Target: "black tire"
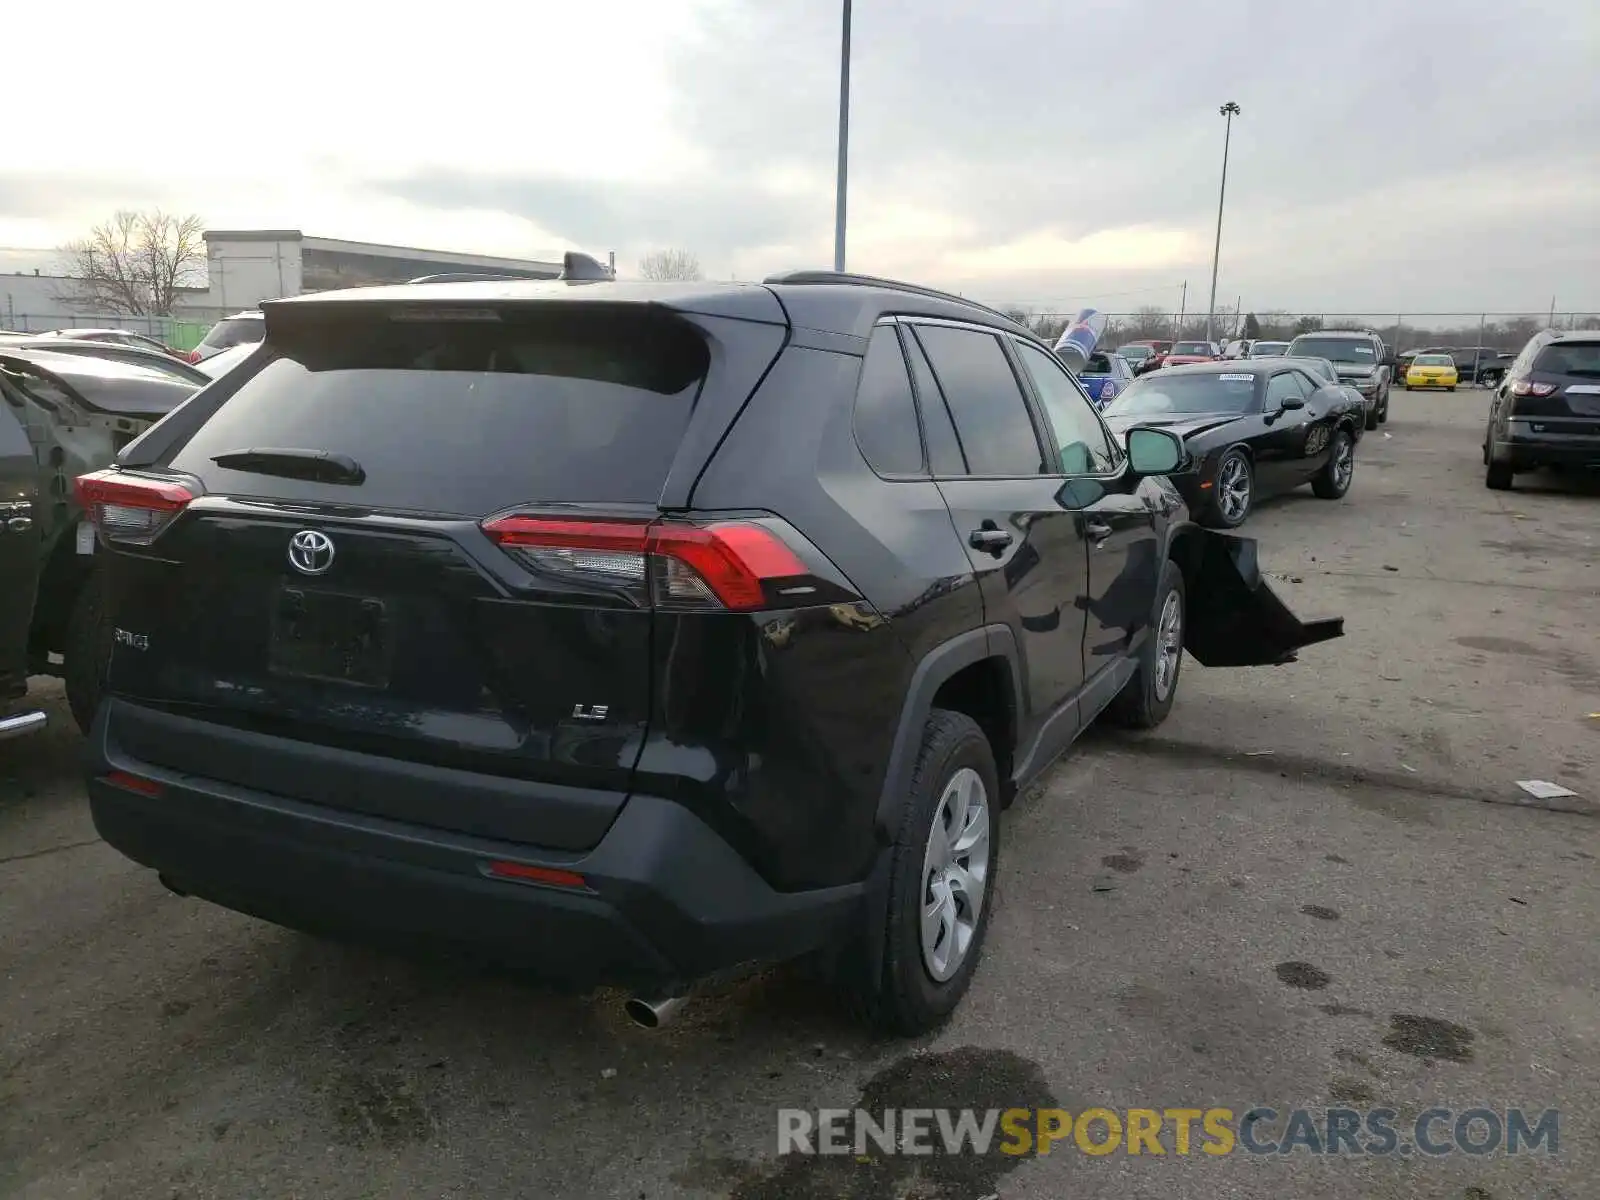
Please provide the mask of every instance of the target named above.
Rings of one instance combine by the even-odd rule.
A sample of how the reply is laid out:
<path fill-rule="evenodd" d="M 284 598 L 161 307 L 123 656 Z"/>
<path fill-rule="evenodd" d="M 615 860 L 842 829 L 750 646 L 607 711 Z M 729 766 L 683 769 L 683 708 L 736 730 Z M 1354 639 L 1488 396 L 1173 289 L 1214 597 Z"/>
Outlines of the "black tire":
<path fill-rule="evenodd" d="M 1372 407 L 1366 410 L 1364 416 L 1364 430 L 1369 431 L 1377 430 L 1378 425 L 1378 419 L 1376 402 Z"/>
<path fill-rule="evenodd" d="M 1342 428 L 1335 431 L 1330 442 L 1328 460 L 1324 467 L 1312 480 L 1312 491 L 1320 499 L 1337 500 L 1346 495 L 1353 480 L 1354 460 L 1354 443 L 1349 432 Z M 1350 471 L 1341 481 L 1335 467 L 1341 453 L 1347 449 L 1350 455 Z"/>
<path fill-rule="evenodd" d="M 1509 464 L 1490 461 L 1487 466 L 1485 479 L 1486 487 L 1492 490 L 1509 490 L 1513 489 L 1514 473 Z"/>
<path fill-rule="evenodd" d="M 1141 652 L 1138 671 L 1104 710 L 1103 717 L 1109 724 L 1128 729 L 1151 729 L 1160 725 L 1168 716 L 1175 700 L 1181 675 L 1182 653 L 1182 637 L 1186 627 L 1186 589 L 1182 573 L 1174 562 L 1168 559 L 1163 566 L 1151 613 L 1151 635 Z M 1172 660 L 1170 678 L 1163 680 L 1158 671 L 1157 655 L 1162 648 L 1162 625 L 1168 597 L 1175 592 L 1177 597 L 1178 655 Z"/>
<path fill-rule="evenodd" d="M 102 694 L 111 650 L 111 630 L 103 615 L 102 573 L 92 568 L 73 602 L 65 638 L 63 675 L 68 703 L 75 722 L 83 733 L 89 732 Z"/>
<path fill-rule="evenodd" d="M 1381 423 L 1386 423 L 1389 416 L 1389 390 L 1386 388 L 1379 399 L 1378 406 L 1378 421 Z"/>
<path fill-rule="evenodd" d="M 950 1016 L 967 990 L 979 963 L 994 901 L 1000 850 L 1000 814 L 1002 800 L 993 753 L 985 735 L 973 719 L 962 713 L 935 708 L 928 717 L 909 789 L 903 801 L 896 841 L 889 849 L 890 870 L 881 964 L 875 977 L 854 961 L 843 979 L 851 1005 L 870 1025 L 888 1034 L 913 1037 L 935 1030 Z M 926 965 L 922 947 L 921 916 L 930 883 L 923 873 L 929 838 L 947 784 L 965 767 L 977 773 L 987 794 L 988 855 L 982 900 L 965 954 L 950 977 L 940 982 Z M 867 955 L 853 955 L 852 960 L 866 961 Z"/>
<path fill-rule="evenodd" d="M 1450 392 L 1454 392 L 1457 390 L 1456 386 L 1452 385 L 1451 386 L 1447 386 L 1446 390 Z"/>
<path fill-rule="evenodd" d="M 1404 390 L 1409 391 L 1413 391 L 1413 386 L 1408 383 L 1404 385 Z"/>
<path fill-rule="evenodd" d="M 1214 481 L 1214 493 L 1210 502 L 1199 518 L 1201 524 L 1214 528 L 1227 529 L 1236 528 L 1243 524 L 1253 510 L 1254 504 L 1254 482 L 1253 465 L 1247 453 L 1236 447 L 1226 452 L 1218 463 Z M 1245 488 L 1243 511 L 1231 513 L 1224 509 L 1221 487 L 1221 482 L 1229 470 L 1229 464 L 1236 459 L 1243 467 Z"/>

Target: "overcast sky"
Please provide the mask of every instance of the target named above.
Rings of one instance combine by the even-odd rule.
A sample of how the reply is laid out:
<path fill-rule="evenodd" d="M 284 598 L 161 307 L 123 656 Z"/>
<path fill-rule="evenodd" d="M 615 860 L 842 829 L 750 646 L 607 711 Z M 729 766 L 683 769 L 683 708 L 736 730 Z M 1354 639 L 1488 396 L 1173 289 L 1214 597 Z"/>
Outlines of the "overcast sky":
<path fill-rule="evenodd" d="M 1044 309 L 1176 307 L 1184 279 L 1191 311 L 1206 306 L 1223 140 L 1222 102 L 1236 100 L 1217 301 L 1300 311 L 1528 311 L 1600 309 L 1600 5 L 1558 0 L 1367 0 L 1189 4 L 1171 0 L 855 0 L 849 266 Z M 840 6 L 836 0 L 537 0 L 396 7 L 282 0 L 270 6 L 210 5 L 191 23 L 117 19 L 83 38 L 86 6 L 18 5 L 5 16 L 7 119 L 0 164 L 0 269 L 49 268 L 49 249 L 120 207 L 157 206 L 200 214 L 211 228 L 291 227 L 316 235 L 528 257 L 615 250 L 625 273 L 651 248 L 686 248 L 716 277 L 757 278 L 775 269 L 831 265 Z"/>

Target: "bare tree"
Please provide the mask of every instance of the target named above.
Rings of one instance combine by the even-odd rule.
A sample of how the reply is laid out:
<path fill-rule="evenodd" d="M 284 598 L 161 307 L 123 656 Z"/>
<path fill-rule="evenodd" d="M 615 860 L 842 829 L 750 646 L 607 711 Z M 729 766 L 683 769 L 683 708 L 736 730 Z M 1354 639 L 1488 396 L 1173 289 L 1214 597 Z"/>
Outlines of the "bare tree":
<path fill-rule="evenodd" d="M 192 214 L 180 217 L 157 210 L 141 212 L 123 210 L 91 230 L 86 237 L 64 245 L 58 250 L 70 281 L 58 299 L 80 310 L 133 315 L 171 315 L 180 287 L 204 283 L 206 258 L 201 217 Z"/>
<path fill-rule="evenodd" d="M 1172 315 L 1158 307 L 1146 305 L 1135 309 L 1129 331 L 1136 337 L 1142 339 L 1161 338 L 1171 333 L 1173 324 Z"/>
<path fill-rule="evenodd" d="M 698 257 L 689 251 L 677 249 L 653 251 L 641 260 L 639 270 L 643 278 L 654 281 L 696 281 L 704 278 Z"/>

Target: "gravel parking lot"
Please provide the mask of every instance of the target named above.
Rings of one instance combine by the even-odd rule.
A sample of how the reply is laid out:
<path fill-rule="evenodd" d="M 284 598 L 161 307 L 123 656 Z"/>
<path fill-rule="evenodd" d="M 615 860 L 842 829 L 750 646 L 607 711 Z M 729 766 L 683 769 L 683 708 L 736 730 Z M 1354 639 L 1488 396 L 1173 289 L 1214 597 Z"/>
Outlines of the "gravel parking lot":
<path fill-rule="evenodd" d="M 1594 1196 L 1600 1173 L 1600 938 L 1600 487 L 1548 477 L 1523 478 L 1511 494 L 1486 491 L 1479 459 L 1485 394 L 1410 395 L 1395 391 L 1389 424 L 1361 441 L 1351 495 L 1331 504 L 1302 493 L 1265 504 L 1248 524 L 1277 587 L 1301 614 L 1344 613 L 1348 635 L 1289 668 L 1209 672 L 1187 661 L 1178 706 L 1163 729 L 1138 738 L 1095 733 L 1009 814 L 994 935 L 973 991 L 951 1026 L 922 1047 L 869 1040 L 801 973 L 782 969 L 699 998 L 678 1022 L 652 1034 L 629 1025 L 614 994 L 579 998 L 328 944 L 177 897 L 96 840 L 77 775 L 79 744 L 59 699 L 50 733 L 0 747 L 0 1192 L 18 1198 L 675 1197 L 1403 1197 L 1493 1200 Z M 1383 1157 L 1084 1155 L 1065 1142 L 1046 1158 L 775 1158 L 778 1107 L 873 1107 L 1252 1108 L 1392 1106 L 1402 1128 L 1429 1107 L 1561 1109 L 1559 1154 Z M 1529 777 L 1563 783 L 1579 798 L 1538 808 L 1514 784 Z"/>

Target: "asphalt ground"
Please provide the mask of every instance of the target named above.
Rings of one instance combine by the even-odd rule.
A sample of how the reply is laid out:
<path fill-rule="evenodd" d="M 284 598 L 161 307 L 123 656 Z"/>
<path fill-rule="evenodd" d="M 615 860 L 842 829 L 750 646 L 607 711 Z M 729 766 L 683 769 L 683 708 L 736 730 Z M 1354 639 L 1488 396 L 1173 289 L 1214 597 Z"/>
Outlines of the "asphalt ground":
<path fill-rule="evenodd" d="M 79 741 L 57 692 L 50 732 L 0 747 L 0 1195 L 28 1200 L 406 1197 L 739 1197 L 744 1198 L 1215 1197 L 1525 1200 L 1600 1196 L 1600 938 L 1600 615 L 1600 487 L 1551 477 L 1523 478 L 1511 494 L 1486 491 L 1479 456 L 1485 394 L 1393 396 L 1391 422 L 1359 443 L 1354 488 L 1340 503 L 1298 494 L 1262 505 L 1247 526 L 1277 587 L 1303 615 L 1343 613 L 1348 635 L 1286 668 L 1210 672 L 1186 660 L 1178 705 L 1164 728 L 1141 738 L 1094 732 L 1007 816 L 993 936 L 968 1001 L 943 1032 L 919 1044 L 878 1042 L 852 1025 L 822 985 L 784 968 L 698 996 L 676 1023 L 649 1033 L 627 1023 L 617 995 L 556 996 L 524 983 L 322 942 L 175 896 L 96 839 L 78 777 Z M 1171 1123 L 1159 1135 L 1167 1153 L 1086 1155 L 1068 1137 L 1047 1155 L 777 1156 L 778 1109 L 936 1107 L 1279 1110 L 1257 1141 L 1281 1139 L 1290 1109 L 1392 1108 L 1402 1143 L 1429 1108 L 1560 1110 L 1557 1154 L 1202 1154 L 1178 1155 Z M 1579 797 L 1538 808 L 1515 785 L 1528 777 L 1565 784 Z"/>

